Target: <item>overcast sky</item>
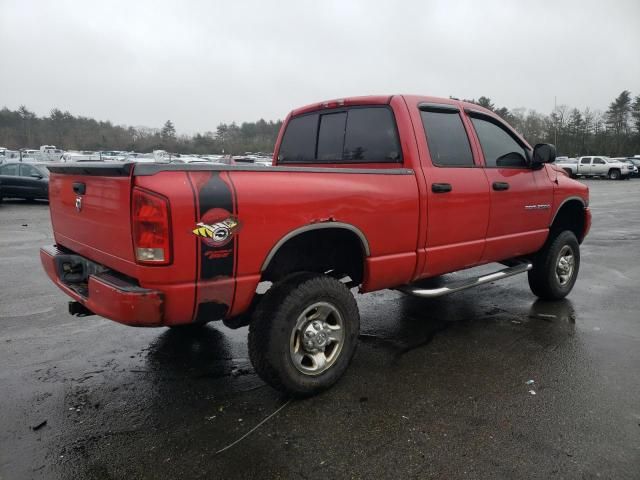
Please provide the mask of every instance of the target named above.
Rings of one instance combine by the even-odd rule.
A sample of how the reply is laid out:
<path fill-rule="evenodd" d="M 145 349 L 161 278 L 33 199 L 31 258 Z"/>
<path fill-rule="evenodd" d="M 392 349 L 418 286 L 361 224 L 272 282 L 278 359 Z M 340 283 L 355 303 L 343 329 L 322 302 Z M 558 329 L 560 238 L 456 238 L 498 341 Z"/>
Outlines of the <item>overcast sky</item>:
<path fill-rule="evenodd" d="M 23 104 L 43 116 L 55 107 L 119 124 L 159 127 L 170 118 L 180 133 L 213 130 L 218 123 L 283 118 L 292 108 L 316 101 L 363 94 L 411 93 L 466 98 L 488 96 L 499 106 L 532 108 L 547 113 L 553 108 L 555 95 L 559 104 L 605 110 L 610 101 L 625 88 L 640 95 L 640 0 L 576 1 L 333 1 L 113 1 L 56 1 L 0 0 L 0 105 L 14 109 Z"/>

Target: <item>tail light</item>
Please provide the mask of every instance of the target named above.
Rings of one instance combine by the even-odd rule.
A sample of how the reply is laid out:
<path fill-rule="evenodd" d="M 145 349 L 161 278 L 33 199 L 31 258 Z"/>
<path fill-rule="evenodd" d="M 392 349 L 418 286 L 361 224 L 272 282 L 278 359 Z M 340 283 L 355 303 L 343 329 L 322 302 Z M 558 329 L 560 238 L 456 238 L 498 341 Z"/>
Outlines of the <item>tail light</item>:
<path fill-rule="evenodd" d="M 169 208 L 168 200 L 163 196 L 134 187 L 132 197 L 132 225 L 134 248 L 136 261 L 143 264 L 164 265 L 171 263 L 171 234 Z"/>

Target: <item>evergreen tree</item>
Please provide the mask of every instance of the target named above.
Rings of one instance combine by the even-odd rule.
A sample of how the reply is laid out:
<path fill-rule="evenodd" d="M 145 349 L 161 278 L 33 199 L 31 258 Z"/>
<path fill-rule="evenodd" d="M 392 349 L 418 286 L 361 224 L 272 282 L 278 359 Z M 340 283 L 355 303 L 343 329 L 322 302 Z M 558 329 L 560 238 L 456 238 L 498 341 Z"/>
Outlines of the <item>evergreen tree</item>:
<path fill-rule="evenodd" d="M 636 133 L 640 137 L 640 95 L 636 96 L 631 109 L 632 123 Z"/>
<path fill-rule="evenodd" d="M 490 98 L 483 96 L 481 96 L 475 103 L 479 105 L 492 111 L 494 111 L 495 107 Z"/>

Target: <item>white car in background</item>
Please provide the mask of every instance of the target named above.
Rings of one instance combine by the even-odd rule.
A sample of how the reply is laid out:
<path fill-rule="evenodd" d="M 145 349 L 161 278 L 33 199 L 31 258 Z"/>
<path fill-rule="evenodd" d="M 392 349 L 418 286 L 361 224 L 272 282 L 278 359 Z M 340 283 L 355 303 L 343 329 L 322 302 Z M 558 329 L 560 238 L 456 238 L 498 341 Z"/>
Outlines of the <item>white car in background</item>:
<path fill-rule="evenodd" d="M 19 151 L 19 155 L 20 161 L 25 162 L 36 162 L 40 161 L 40 152 L 39 150 L 31 149 L 22 149 Z"/>
<path fill-rule="evenodd" d="M 186 164 L 195 163 L 212 163 L 208 160 L 194 155 L 176 154 L 172 154 L 170 158 L 170 163 L 188 163 Z"/>
<path fill-rule="evenodd" d="M 65 163 L 74 162 L 82 162 L 97 161 L 101 161 L 101 158 L 99 152 L 89 151 L 66 151 L 62 156 L 60 161 Z"/>
<path fill-rule="evenodd" d="M 39 157 L 40 161 L 45 162 L 53 162 L 60 161 L 61 157 L 65 153 L 62 149 L 58 149 L 55 145 L 41 145 L 39 152 Z"/>
<path fill-rule="evenodd" d="M 156 162 L 156 159 L 152 153 L 148 153 L 128 152 L 125 161 L 139 163 L 152 163 Z"/>
<path fill-rule="evenodd" d="M 127 156 L 127 152 L 121 151 L 102 151 L 98 152 L 100 156 L 103 161 L 122 161 L 126 160 Z"/>

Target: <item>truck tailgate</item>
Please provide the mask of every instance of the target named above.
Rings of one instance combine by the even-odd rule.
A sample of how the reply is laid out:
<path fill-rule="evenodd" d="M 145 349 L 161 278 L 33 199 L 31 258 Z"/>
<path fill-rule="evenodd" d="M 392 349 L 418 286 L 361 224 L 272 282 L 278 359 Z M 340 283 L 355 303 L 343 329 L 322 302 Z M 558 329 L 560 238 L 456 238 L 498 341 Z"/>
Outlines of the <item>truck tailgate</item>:
<path fill-rule="evenodd" d="M 127 274 L 135 265 L 132 241 L 130 210 L 131 192 L 131 165 L 116 165 L 50 166 L 50 210 L 55 239 L 56 243 L 86 257 Z"/>

